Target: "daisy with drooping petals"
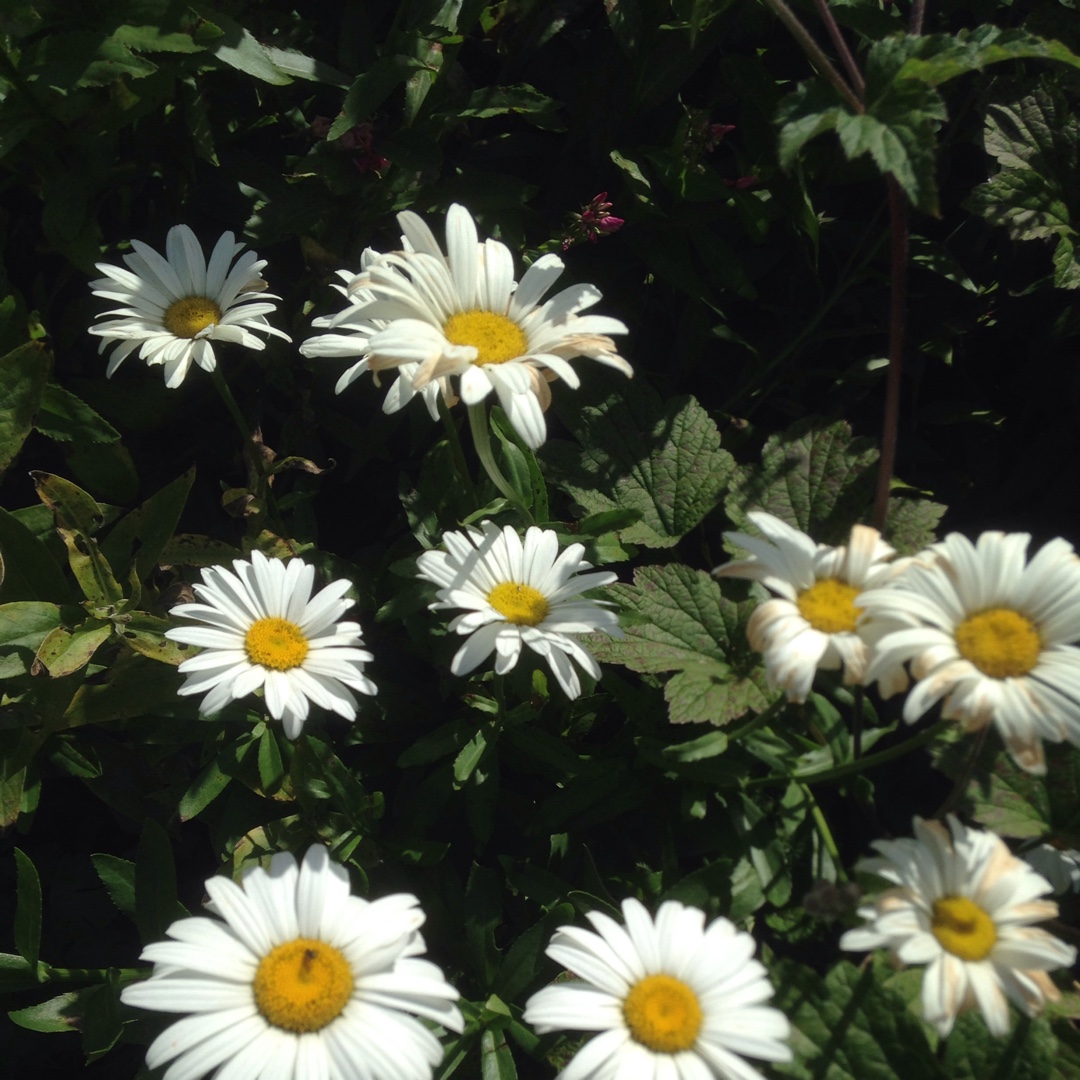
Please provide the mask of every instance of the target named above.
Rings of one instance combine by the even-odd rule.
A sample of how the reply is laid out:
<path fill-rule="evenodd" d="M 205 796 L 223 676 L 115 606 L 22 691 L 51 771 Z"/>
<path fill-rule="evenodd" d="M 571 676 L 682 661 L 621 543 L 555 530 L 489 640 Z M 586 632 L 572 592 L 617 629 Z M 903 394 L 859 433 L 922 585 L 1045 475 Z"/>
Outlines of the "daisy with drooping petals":
<path fill-rule="evenodd" d="M 1028 533 L 984 532 L 975 544 L 956 532 L 930 547 L 888 588 L 873 588 L 859 597 L 867 628 L 876 638 L 875 654 L 866 677 L 868 682 L 909 662 L 916 682 L 904 704 L 904 719 L 913 722 L 944 697 L 943 717 L 959 720 L 966 731 L 980 730 L 993 721 L 1017 764 L 1033 773 L 1046 771 L 1042 740 L 1080 744 L 1080 650 L 1072 643 L 1080 639 L 1080 561 L 1066 540 L 1053 539 L 1027 560 Z M 898 687 L 886 684 L 881 691 L 886 697 Z"/>
<path fill-rule="evenodd" d="M 362 253 L 360 275 L 345 270 L 337 271 L 344 284 L 333 283 L 332 287 L 345 297 L 350 305 L 338 314 L 314 319 L 313 326 L 331 331 L 308 339 L 300 347 L 300 352 L 307 357 L 343 357 L 364 354 L 363 358 L 345 371 L 336 383 L 335 392 L 340 393 L 369 369 L 368 343 L 371 336 L 389 326 L 388 320 L 367 318 L 361 310 L 376 297 L 371 289 L 355 284 L 381 255 L 369 248 Z M 441 392 L 448 408 L 458 401 L 451 389 L 449 376 L 443 376 L 429 382 L 419 391 L 412 387 L 420 366 L 418 362 L 404 362 L 397 367 L 397 377 L 384 398 L 382 410 L 389 414 L 399 411 L 418 394 L 422 397 L 432 419 L 439 419 L 438 399 Z M 373 372 L 375 383 L 379 385 L 379 372 Z"/>
<path fill-rule="evenodd" d="M 558 983 L 541 990 L 528 1000 L 523 1019 L 541 1034 L 561 1030 L 593 1031 L 601 1033 L 584 1045 L 561 1073 L 560 1080 L 753 1080 L 761 1080 L 760 1074 L 741 1055 L 774 1062 L 791 1061 L 789 1021 L 779 1010 L 763 1005 L 774 993 L 762 965 L 753 958 L 755 940 L 722 917 L 705 926 L 705 913 L 675 901 L 661 903 L 654 921 L 641 903 L 631 897 L 621 904 L 626 927 L 598 911 L 587 915 L 597 933 L 570 926 L 559 928 L 545 952 L 583 981 Z"/>
<path fill-rule="evenodd" d="M 949 1034 L 959 1014 L 978 1007 L 992 1035 L 1003 1036 L 1010 1028 L 1009 999 L 1031 1017 L 1040 1011 L 1046 1000 L 1056 1001 L 1060 995 L 1045 972 L 1074 964 L 1077 951 L 1033 924 L 1057 916 L 1059 907 L 1052 901 L 1038 899 L 1051 892 L 1051 885 L 1023 861 L 1013 856 L 998 835 L 967 828 L 950 814 L 948 831 L 938 822 L 914 819 L 915 839 L 874 841 L 879 857 L 861 861 L 857 869 L 880 876 L 894 885 L 858 912 L 869 924 L 843 934 L 841 948 L 859 951 L 887 948 L 903 964 L 928 964 L 922 985 L 923 1016 L 943 1037 Z"/>
<path fill-rule="evenodd" d="M 205 882 L 213 913 L 222 918 L 192 917 L 174 922 L 166 932 L 170 940 L 149 945 L 140 956 L 156 965 L 150 979 L 125 987 L 120 996 L 125 1004 L 153 1011 L 189 1014 L 164 1030 L 147 1049 L 147 1064 L 152 1069 L 171 1061 L 163 1080 L 197 1080 L 214 1069 L 216 1077 L 304 1080 L 321 1077 L 331 1080 L 429 1080 L 444 1054 L 436 1036 L 414 1017 L 424 1017 L 458 1033 L 464 1027 L 455 992 L 435 965 L 417 957 L 426 949 L 418 930 L 425 918 L 414 895 L 395 894 L 370 902 L 351 895 L 347 871 L 331 861 L 325 847 L 312 846 L 299 869 L 292 854 L 274 855 L 268 872 L 259 867 L 246 872 L 241 886 L 220 875 Z"/>
<path fill-rule="evenodd" d="M 419 576 L 440 586 L 431 610 L 464 608 L 468 610 L 450 621 L 449 630 L 469 636 L 451 662 L 454 675 L 468 674 L 495 651 L 495 672 L 502 675 L 517 664 L 523 644 L 544 657 L 567 696 L 575 699 L 582 691 L 574 661 L 597 681 L 601 674 L 598 664 L 576 639 L 578 634 L 600 632 L 622 638 L 618 618 L 607 602 L 584 598 L 581 593 L 616 581 L 614 572 L 581 573 L 592 568 L 582 557 L 584 546 L 576 542 L 560 553 L 556 532 L 530 526 L 523 542 L 514 529 L 484 521 L 479 528 L 442 535 L 447 552 L 429 551 L 418 556 Z"/>
<path fill-rule="evenodd" d="M 181 664 L 178 671 L 189 676 L 178 692 L 182 695 L 208 692 L 198 708 L 203 713 L 215 713 L 229 703 L 262 687 L 269 715 L 282 721 L 287 738 L 296 739 L 307 719 L 310 701 L 353 721 L 356 715 L 356 700 L 349 688 L 372 696 L 377 688 L 362 672 L 372 655 L 363 649 L 359 623 L 336 621 L 353 603 L 342 596 L 352 584 L 343 578 L 328 585 L 312 598 L 314 568 L 298 559 L 283 562 L 253 550 L 250 561 L 234 560 L 235 573 L 219 566 L 203 570 L 203 583 L 192 586 L 201 603 L 185 603 L 173 607 L 170 614 L 198 620 L 202 626 L 182 626 L 166 631 L 167 639 L 201 647 L 202 652 Z"/>
<path fill-rule="evenodd" d="M 818 668 L 833 670 L 842 667 L 845 684 L 862 683 L 869 661 L 869 647 L 856 628 L 861 612 L 854 600 L 864 588 L 879 583 L 899 572 L 902 563 L 889 563 L 895 552 L 872 527 L 854 525 L 848 545 L 836 547 L 816 543 L 810 537 L 767 512 L 751 511 L 747 516 L 765 538 L 738 532 L 724 533 L 725 540 L 752 553 L 748 559 L 731 562 L 712 570 L 715 576 L 749 578 L 760 582 L 777 596 L 758 605 L 748 622 L 747 635 L 751 647 L 764 655 L 768 685 L 785 689 L 789 701 L 805 702 Z"/>
<path fill-rule="evenodd" d="M 1048 881 L 1055 896 L 1070 892 L 1080 892 L 1080 850 L 1059 848 L 1049 843 L 1042 843 L 1030 849 L 1019 852 L 1020 856 L 1038 873 Z"/>
<path fill-rule="evenodd" d="M 411 389 L 422 393 L 431 383 L 457 376 L 460 398 L 471 407 L 494 391 L 512 425 L 530 447 L 538 448 L 547 438 L 543 412 L 550 404 L 549 382 L 561 377 L 574 389 L 581 383 L 569 360 L 584 355 L 632 376 L 631 366 L 618 354 L 610 335 L 627 333 L 626 325 L 612 317 L 578 314 L 601 299 L 601 294 L 591 285 L 571 286 L 544 302 L 542 298 L 563 271 L 562 259 L 552 253 L 541 256 L 515 283 L 513 258 L 507 246 L 494 240 L 479 241 L 474 220 L 464 206 L 451 205 L 446 218 L 446 255 L 423 220 L 410 210 L 398 215 L 406 250 L 376 257 L 348 286 L 348 293 L 371 294 L 339 324 L 352 333 L 351 351 L 364 357 L 338 383 L 338 390 L 366 369 L 375 373 L 400 366 L 411 373 Z M 341 355 L 350 348 L 349 339 L 341 335 L 320 346 L 315 338 L 301 346 L 305 355 Z"/>

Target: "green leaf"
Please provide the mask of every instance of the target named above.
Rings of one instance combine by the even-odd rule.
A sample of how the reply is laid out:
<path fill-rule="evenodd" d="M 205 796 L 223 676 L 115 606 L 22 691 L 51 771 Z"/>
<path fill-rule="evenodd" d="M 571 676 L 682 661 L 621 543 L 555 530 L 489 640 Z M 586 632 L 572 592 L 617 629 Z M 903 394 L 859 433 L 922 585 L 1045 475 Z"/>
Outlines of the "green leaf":
<path fill-rule="evenodd" d="M 120 439 L 120 434 L 92 408 L 75 395 L 50 381 L 45 387 L 39 409 L 33 421 L 33 428 L 52 439 L 67 442 L 81 440 L 97 443 L 115 442 Z"/>
<path fill-rule="evenodd" d="M 90 859 L 97 874 L 113 903 L 121 913 L 134 920 L 136 911 L 135 864 L 131 861 L 107 854 L 93 854 Z"/>
<path fill-rule="evenodd" d="M 224 760 L 233 760 L 226 757 L 224 752 L 210 761 L 199 773 L 180 799 L 178 809 L 178 813 L 181 821 L 187 821 L 199 815 L 215 799 L 223 792 L 232 780 L 232 775 L 224 771 L 222 767 Z"/>
<path fill-rule="evenodd" d="M 342 113 L 334 122 L 327 136 L 329 140 L 336 140 L 353 127 L 368 120 L 374 112 L 398 86 L 404 82 L 414 70 L 425 68 L 424 62 L 402 54 L 380 57 L 372 63 L 353 81 L 343 102 Z"/>
<path fill-rule="evenodd" d="M 204 568 L 226 563 L 235 559 L 243 558 L 244 553 L 234 546 L 201 534 L 177 534 L 168 541 L 160 553 L 158 560 L 159 564 L 165 566 L 190 566 Z"/>
<path fill-rule="evenodd" d="M 983 1017 L 977 1011 L 960 1017 L 945 1043 L 942 1064 L 948 1077 L 968 1077 L 1007 1078 L 1011 1080 L 1052 1080 L 1054 1076 L 1065 1078 L 1075 1075 L 1065 1063 L 1062 1072 L 1056 1069 L 1059 1045 L 1045 1017 L 1031 1020 L 1020 1016 L 1009 1034 L 1002 1038 L 989 1038 Z"/>
<path fill-rule="evenodd" d="M 68 550 L 69 563 L 87 599 L 97 605 L 105 606 L 118 604 L 123 598 L 123 593 L 108 562 L 102 554 L 93 535 L 104 521 L 104 514 L 94 499 L 75 484 L 49 473 L 35 471 L 31 473 L 38 494 L 42 501 L 54 514 L 57 529 Z"/>
<path fill-rule="evenodd" d="M 258 752 L 258 767 L 260 782 L 263 791 L 266 795 L 270 796 L 280 789 L 284 778 L 284 769 L 275 730 L 268 726 L 263 731 L 259 739 Z"/>
<path fill-rule="evenodd" d="M 163 939 L 170 923 L 186 914 L 177 899 L 176 875 L 170 840 L 164 829 L 154 819 L 147 819 L 144 824 L 135 860 L 135 919 L 143 945 Z"/>
<path fill-rule="evenodd" d="M 546 485 L 533 451 L 526 445 L 507 418 L 500 406 L 493 406 L 490 413 L 490 422 L 500 446 L 502 460 L 508 479 L 524 505 L 531 510 L 537 521 L 546 521 L 549 515 Z"/>
<path fill-rule="evenodd" d="M 988 181 L 972 190 L 964 206 L 996 225 L 1004 226 L 1012 239 L 1022 241 L 1051 239 L 1056 245 L 1054 253 L 1055 283 L 1059 288 L 1080 288 L 1080 265 L 1077 261 L 1074 244 L 1076 225 L 1080 220 L 1080 206 L 1074 180 L 1080 159 L 1080 123 L 1060 90 L 1047 84 L 1016 101 L 988 105 L 984 142 L 986 152 L 998 161 L 999 171 Z"/>
<path fill-rule="evenodd" d="M 534 125 L 544 130 L 557 131 L 565 130 L 565 124 L 559 116 L 559 103 L 527 84 L 505 86 L 486 86 L 474 91 L 463 106 L 446 110 L 444 114 L 462 117 L 486 118 L 501 115 L 519 115 Z"/>
<path fill-rule="evenodd" d="M 180 681 L 172 666 L 148 662 L 140 656 L 130 655 L 120 657 L 110 664 L 106 677 L 102 682 L 85 683 L 76 690 L 57 728 L 68 728 L 120 719 L 152 715 L 173 716 L 179 713 L 190 714 L 190 707 L 183 704 L 176 694 Z"/>
<path fill-rule="evenodd" d="M 993 731 L 983 745 L 973 769 L 970 764 L 970 756 L 975 747 L 974 736 L 953 728 L 947 730 L 932 749 L 936 767 L 954 782 L 966 772 L 968 777 L 964 795 L 965 808 L 976 821 L 1003 836 L 1019 838 L 1040 838 L 1052 831 L 1048 786 L 1044 778 L 1031 775 L 1016 765 Z M 1075 752 L 1070 749 L 1063 752 L 1072 756 Z"/>
<path fill-rule="evenodd" d="M 749 601 L 736 603 L 724 597 L 717 582 L 709 574 L 677 564 L 636 569 L 633 585 L 618 584 L 605 589 L 604 594 L 631 616 L 621 620 L 626 637 L 621 640 L 595 635 L 589 639 L 590 648 L 599 660 L 622 664 L 641 673 L 677 671 L 664 689 L 672 722 L 708 722 L 720 727 L 748 712 L 760 712 L 767 708 L 772 697 L 766 688 L 761 663 L 745 642 L 745 624 L 756 603 Z"/>
<path fill-rule="evenodd" d="M 136 611 L 116 617 L 115 626 L 118 636 L 130 647 L 137 652 L 159 662 L 177 666 L 190 655 L 190 650 L 166 638 L 164 633 L 173 625 L 169 620 L 141 611 Z"/>
<path fill-rule="evenodd" d="M 670 547 L 697 525 L 717 503 L 735 466 L 730 454 L 721 448 L 718 428 L 694 397 L 676 397 L 665 402 L 646 385 L 636 382 L 607 397 L 599 406 L 584 406 L 579 413 L 565 417 L 580 446 L 550 440 L 539 453 L 552 480 L 570 494 L 586 516 L 616 509 L 638 511 L 641 519 L 621 530 L 621 541 L 656 548 Z"/>
<path fill-rule="evenodd" d="M 0 476 L 4 473 L 18 454 L 33 425 L 34 418 L 39 409 L 45 390 L 51 364 L 51 355 L 40 342 L 31 341 L 0 357 Z"/>
<path fill-rule="evenodd" d="M 889 498 L 885 538 L 901 555 L 912 555 L 924 549 L 936 540 L 936 529 L 947 508 L 942 504 L 923 498 L 910 498 L 903 495 Z"/>
<path fill-rule="evenodd" d="M 77 1031 L 82 1018 L 79 1006 L 80 997 L 87 991 L 70 991 L 57 996 L 47 1001 L 8 1013 L 8 1018 L 17 1025 L 26 1029 L 41 1033 Z"/>
<path fill-rule="evenodd" d="M 208 53 L 223 63 L 259 80 L 274 85 L 289 85 L 293 79 L 272 61 L 267 49 L 245 28 L 231 18 L 217 11 L 207 12 L 222 32 L 221 36 L 213 39 L 208 49 Z"/>
<path fill-rule="evenodd" d="M 206 47 L 204 43 L 195 41 L 189 33 L 171 31 L 160 25 L 130 25 L 126 24 L 116 28 L 111 36 L 113 41 L 117 42 L 136 52 L 167 52 L 185 54 L 204 52 Z"/>
<path fill-rule="evenodd" d="M 764 510 L 810 534 L 818 542 L 840 544 L 848 542 L 851 524 L 866 511 L 872 497 L 877 449 L 868 438 L 853 439 L 846 421 L 827 423 L 818 418 L 808 418 L 766 440 L 760 466 L 736 468 L 725 506 L 728 517 L 740 528 L 748 527 L 747 510 Z"/>
<path fill-rule="evenodd" d="M 772 1066 L 778 1074 L 806 1080 L 866 1080 L 870 1077 L 919 1077 L 923 1080 L 945 1080 L 937 1064 L 920 1021 L 908 1010 L 906 1001 L 896 992 L 878 984 L 872 966 L 861 970 L 842 960 L 823 979 L 812 970 L 784 960 L 772 969 L 772 980 L 778 991 L 771 1004 L 787 1016 L 793 1027 L 790 1043 L 796 1055 L 792 1063 Z M 984 1073 L 954 1075 L 989 1076 Z M 983 1030 L 983 1040 L 991 1041 Z"/>
<path fill-rule="evenodd" d="M 0 508 L 0 555 L 4 560 L 5 570 L 0 590 L 0 597 L 4 602 L 30 600 L 59 602 L 71 598 L 71 591 L 61 567 L 53 557 L 47 546 L 18 518 Z"/>
<path fill-rule="evenodd" d="M 81 670 L 90 660 L 96 651 L 112 634 L 112 625 L 88 618 L 82 625 L 70 630 L 63 626 L 56 627 L 43 640 L 37 650 L 31 672 L 36 675 L 46 673 L 52 678 L 59 678 Z"/>
<path fill-rule="evenodd" d="M 30 966 L 22 956 L 13 954 L 0 953 L 0 992 L 6 993 L 33 988 L 38 985 L 40 981 L 38 971 Z"/>
<path fill-rule="evenodd" d="M 489 1029 L 485 1030 L 481 1038 L 481 1080 L 517 1080 L 518 1075 L 511 1051 L 504 1034 Z"/>
<path fill-rule="evenodd" d="M 17 870 L 17 893 L 14 932 L 15 945 L 19 953 L 32 969 L 36 969 L 39 957 L 42 921 L 42 894 L 39 876 L 32 860 L 19 849 L 15 847 L 14 852 Z"/>
<path fill-rule="evenodd" d="M 531 988 L 544 985 L 548 980 L 545 970 L 544 954 L 553 934 L 558 927 L 572 923 L 575 917 L 575 909 L 570 903 L 556 904 L 542 919 L 523 933 L 506 952 L 492 989 L 494 993 L 504 1000 L 511 1001 L 523 1000 Z"/>
<path fill-rule="evenodd" d="M 122 1032 L 119 1004 L 119 974 L 115 968 L 107 972 L 106 983 L 84 990 L 79 1002 L 83 1015 L 81 1027 L 82 1047 L 88 1065 L 100 1058 L 116 1044 Z"/>
<path fill-rule="evenodd" d="M 56 604 L 34 601 L 21 601 L 0 605 L 0 663 L 0 678 L 9 678 L 24 674 L 29 671 L 32 660 L 31 650 L 36 651 L 48 635 L 57 629 L 65 622 L 79 620 L 85 613 L 74 607 L 62 608 Z"/>

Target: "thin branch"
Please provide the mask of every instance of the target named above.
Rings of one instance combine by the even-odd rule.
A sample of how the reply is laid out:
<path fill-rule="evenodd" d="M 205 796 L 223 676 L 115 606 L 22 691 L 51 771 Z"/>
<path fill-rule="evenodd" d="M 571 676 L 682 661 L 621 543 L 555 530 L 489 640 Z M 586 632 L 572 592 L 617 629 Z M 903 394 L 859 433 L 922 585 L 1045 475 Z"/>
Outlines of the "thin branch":
<path fill-rule="evenodd" d="M 895 463 L 898 428 L 906 314 L 908 246 L 908 203 L 895 178 L 891 174 L 887 179 L 891 228 L 891 293 L 889 343 L 886 391 L 879 466 L 872 524 L 880 531 L 884 530 L 888 512 L 888 500 Z"/>
<path fill-rule="evenodd" d="M 909 31 L 912 36 L 919 36 L 922 32 L 923 23 L 925 14 L 926 0 L 913 0 L 910 16 Z"/>
<path fill-rule="evenodd" d="M 847 72 L 852 87 L 856 95 L 861 99 L 865 97 L 865 81 L 858 67 L 826 0 L 814 0 L 821 18 L 840 57 L 842 63 Z"/>
<path fill-rule="evenodd" d="M 865 107 L 860 99 L 847 83 L 814 39 L 783 0 L 763 0 L 766 4 L 786 26 L 817 70 L 829 81 L 854 111 L 861 114 L 865 112 Z"/>

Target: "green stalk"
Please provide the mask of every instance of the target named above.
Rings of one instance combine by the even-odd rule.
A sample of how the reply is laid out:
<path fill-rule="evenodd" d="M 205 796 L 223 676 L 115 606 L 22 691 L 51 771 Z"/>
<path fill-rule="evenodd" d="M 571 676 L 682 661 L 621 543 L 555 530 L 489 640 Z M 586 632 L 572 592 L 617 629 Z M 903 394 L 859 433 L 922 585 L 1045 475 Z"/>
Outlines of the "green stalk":
<path fill-rule="evenodd" d="M 478 509 L 479 501 L 474 483 L 470 474 L 456 426 L 441 393 L 437 399 L 439 412 L 446 434 L 455 472 L 466 491 L 469 499 L 469 503 L 472 509 Z"/>
<path fill-rule="evenodd" d="M 808 786 L 800 782 L 799 787 L 810 806 L 811 813 L 816 829 L 826 850 L 831 858 L 839 881 L 847 881 L 847 876 L 843 866 L 839 851 L 826 819 L 816 799 Z"/>
<path fill-rule="evenodd" d="M 499 492 L 519 510 L 528 525 L 535 524 L 532 515 L 517 493 L 499 468 L 494 458 L 491 442 L 489 422 L 486 410 L 482 404 L 468 406 L 468 414 L 475 447 L 480 461 L 488 475 Z"/>

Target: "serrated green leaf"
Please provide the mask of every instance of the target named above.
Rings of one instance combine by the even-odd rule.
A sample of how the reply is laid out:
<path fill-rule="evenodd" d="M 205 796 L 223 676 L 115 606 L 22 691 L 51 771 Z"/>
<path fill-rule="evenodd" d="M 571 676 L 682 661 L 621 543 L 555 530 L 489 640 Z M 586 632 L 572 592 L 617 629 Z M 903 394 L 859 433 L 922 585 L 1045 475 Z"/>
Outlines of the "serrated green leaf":
<path fill-rule="evenodd" d="M 793 1027 L 790 1043 L 796 1055 L 792 1063 L 772 1066 L 778 1074 L 806 1080 L 866 1080 L 871 1077 L 919 1077 L 923 1080 L 944 1080 L 944 1076 L 933 1055 L 920 1021 L 908 1011 L 905 1000 L 893 991 L 877 983 L 871 966 L 861 970 L 842 960 L 823 979 L 809 968 L 783 960 L 770 972 L 777 991 L 771 1004 L 786 1014 Z M 989 1075 L 976 1072 L 970 1076 Z"/>
<path fill-rule="evenodd" d="M 0 953 L 0 992 L 7 993 L 31 988 L 39 984 L 38 972 L 28 964 L 24 957 L 14 954 Z"/>
<path fill-rule="evenodd" d="M 581 446 L 577 447 L 555 440 L 547 442 L 539 454 L 552 481 L 569 493 L 587 515 L 616 510 L 639 511 L 641 519 L 620 531 L 622 541 L 654 548 L 669 548 L 698 524 L 717 503 L 735 464 L 730 454 L 721 448 L 718 428 L 695 398 L 686 396 L 664 401 L 645 385 L 633 382 L 598 405 L 564 417 Z"/>
<path fill-rule="evenodd" d="M 565 130 L 565 124 L 559 116 L 559 103 L 527 84 L 504 86 L 487 86 L 474 91 L 464 105 L 454 109 L 450 114 L 462 117 L 486 118 L 501 115 L 519 115 L 541 129 L 553 131 Z"/>
<path fill-rule="evenodd" d="M 1004 226 L 1012 239 L 1022 241 L 1051 239 L 1057 244 L 1054 252 L 1055 284 L 1063 288 L 1080 287 L 1080 267 L 1076 260 L 1073 239 L 1080 209 L 1075 193 L 1074 179 L 1080 158 L 1080 124 L 1060 90 L 1045 84 L 1016 101 L 988 105 L 984 142 L 985 150 L 999 162 L 999 172 L 985 183 L 973 189 L 964 206 L 996 225 Z"/>
<path fill-rule="evenodd" d="M 777 113 L 777 122 L 780 126 L 778 145 L 778 153 L 781 166 L 786 170 L 790 170 L 805 145 L 819 135 L 835 129 L 840 118 L 847 114 L 839 96 L 833 87 L 821 80 L 811 80 L 800 84 L 781 104 Z"/>
<path fill-rule="evenodd" d="M 34 418 L 40 407 L 51 364 L 50 354 L 40 342 L 31 341 L 0 357 L 0 476 L 4 473 L 19 452 L 33 425 Z"/>
<path fill-rule="evenodd" d="M 20 1027 L 40 1033 L 48 1033 L 76 1031 L 81 1021 L 82 1015 L 79 1005 L 81 996 L 85 994 L 86 990 L 67 992 L 41 1003 L 21 1009 L 8 1012 L 9 1019 Z"/>
<path fill-rule="evenodd" d="M 120 433 L 94 410 L 79 398 L 55 383 L 50 382 L 45 387 L 40 406 L 33 423 L 34 429 L 55 440 L 67 442 L 81 440 L 97 443 L 115 442 L 120 439 Z"/>
<path fill-rule="evenodd" d="M 620 640 L 594 635 L 589 646 L 600 661 L 619 663 L 642 673 L 673 671 L 678 673 L 664 688 L 672 722 L 708 722 L 721 726 L 749 711 L 760 712 L 767 708 L 773 695 L 767 691 L 760 662 L 745 642 L 745 623 L 756 604 L 749 601 L 737 603 L 724 597 L 717 582 L 706 573 L 677 564 L 636 569 L 633 585 L 614 585 L 604 592 L 632 617 L 622 621 L 626 637 Z"/>
<path fill-rule="evenodd" d="M 936 529 L 947 507 L 927 499 L 898 496 L 889 498 L 885 538 L 901 555 L 915 554 L 936 540 Z"/>
<path fill-rule="evenodd" d="M 42 916 L 42 894 L 39 876 L 31 859 L 18 848 L 14 848 L 14 854 L 17 870 L 16 910 L 14 924 L 14 939 L 17 950 L 31 968 L 36 969 L 40 951 Z"/>
<path fill-rule="evenodd" d="M 113 903 L 122 914 L 133 919 L 136 911 L 135 894 L 135 864 L 131 861 L 107 854 L 93 854 L 90 859 L 97 874 Z"/>
<path fill-rule="evenodd" d="M 737 468 L 724 506 L 729 518 L 742 529 L 748 525 L 747 510 L 764 510 L 810 534 L 817 542 L 843 544 L 849 539 L 851 523 L 864 517 L 872 498 L 877 449 L 868 438 L 853 439 L 846 421 L 827 423 L 818 418 L 808 418 L 765 441 L 761 466 Z"/>
<path fill-rule="evenodd" d="M 188 821 L 197 816 L 215 799 L 222 794 L 232 780 L 232 775 L 223 769 L 223 763 L 229 759 L 224 752 L 208 763 L 199 773 L 179 800 L 178 811 L 181 821 Z M 246 743 L 246 748 L 250 750 L 250 743 Z"/>
<path fill-rule="evenodd" d="M 1054 1075 L 1058 1042 L 1052 1034 L 1048 1021 L 1042 1017 L 1032 1021 L 1022 1017 L 1016 1019 L 1010 1034 L 1000 1039 L 988 1036 L 985 1021 L 977 1011 L 959 1018 L 944 1047 L 942 1064 L 947 1077 L 1006 1077 L 1010 1080 L 1049 1080 Z M 1059 1075 L 1071 1076 L 1070 1072 Z"/>

